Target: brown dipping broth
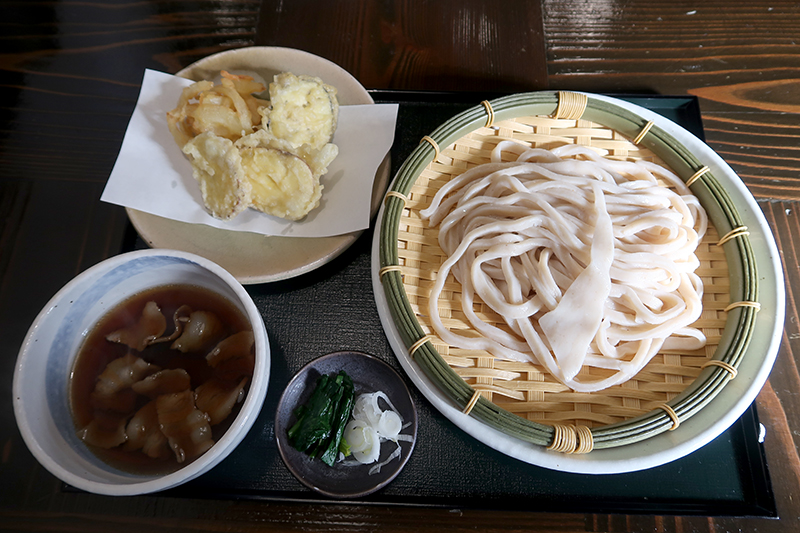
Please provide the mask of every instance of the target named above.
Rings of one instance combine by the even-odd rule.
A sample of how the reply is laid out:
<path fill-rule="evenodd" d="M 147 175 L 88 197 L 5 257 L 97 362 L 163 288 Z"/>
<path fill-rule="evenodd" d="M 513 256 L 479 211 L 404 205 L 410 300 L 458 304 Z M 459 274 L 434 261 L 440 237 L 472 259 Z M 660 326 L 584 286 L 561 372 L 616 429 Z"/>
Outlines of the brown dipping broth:
<path fill-rule="evenodd" d="M 208 289 L 192 285 L 168 285 L 153 288 L 133 296 L 120 304 L 106 314 L 87 335 L 77 355 L 69 380 L 70 406 L 76 431 L 86 426 L 94 417 L 91 397 L 98 377 L 110 362 L 125 355 L 129 351 L 148 362 L 164 369 L 182 368 L 190 375 L 192 391 L 213 376 L 213 370 L 207 363 L 205 357 L 219 341 L 235 333 L 252 329 L 246 317 L 233 303 L 222 296 Z M 195 311 L 211 311 L 218 317 L 225 329 L 224 334 L 212 344 L 201 351 L 184 353 L 170 349 L 172 342 L 159 343 L 148 346 L 141 353 L 124 345 L 105 340 L 108 334 L 136 323 L 142 315 L 143 307 L 150 301 L 156 301 L 168 322 L 164 335 L 169 335 L 174 329 L 173 314 L 181 305 L 188 305 Z M 173 455 L 167 460 L 152 459 L 140 451 L 126 451 L 119 448 L 105 449 L 85 444 L 99 459 L 120 470 L 141 475 L 165 474 L 175 471 L 190 463 L 193 458 L 179 464 Z M 216 443 L 235 419 L 241 406 L 241 401 L 223 422 L 211 427 L 213 439 Z M 137 410 L 150 401 L 146 396 L 140 396 Z"/>

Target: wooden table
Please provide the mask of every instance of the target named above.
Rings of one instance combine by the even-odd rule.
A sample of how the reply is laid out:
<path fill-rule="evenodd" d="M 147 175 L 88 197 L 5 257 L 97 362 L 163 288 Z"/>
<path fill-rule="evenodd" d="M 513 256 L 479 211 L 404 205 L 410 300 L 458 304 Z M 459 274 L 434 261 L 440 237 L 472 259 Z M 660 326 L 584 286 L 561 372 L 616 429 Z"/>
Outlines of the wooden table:
<path fill-rule="evenodd" d="M 18 531 L 407 531 L 461 530 L 504 531 L 739 531 L 788 532 L 800 529 L 800 375 L 797 370 L 800 336 L 795 295 L 800 285 L 798 203 L 800 199 L 800 4 L 781 0 L 770 3 L 721 0 L 703 2 L 564 0 L 485 2 L 480 0 L 408 2 L 399 0 L 319 1 L 242 0 L 54 2 L 0 0 L 0 307 L 0 373 L 3 377 L 0 442 L 0 529 Z M 15 358 L 28 326 L 46 301 L 75 274 L 118 252 L 130 229 L 124 210 L 98 201 L 115 159 L 146 68 L 173 72 L 210 53 L 257 44 L 300 48 L 337 62 L 371 89 L 470 91 L 492 93 L 548 89 L 566 89 L 611 93 L 697 95 L 709 144 L 736 170 L 758 201 L 777 239 L 787 283 L 787 316 L 781 350 L 770 378 L 757 400 L 780 520 L 633 515 L 566 514 L 277 503 L 158 497 L 114 498 L 64 492 L 60 482 L 40 467 L 27 450 L 13 421 L 11 383 Z"/>

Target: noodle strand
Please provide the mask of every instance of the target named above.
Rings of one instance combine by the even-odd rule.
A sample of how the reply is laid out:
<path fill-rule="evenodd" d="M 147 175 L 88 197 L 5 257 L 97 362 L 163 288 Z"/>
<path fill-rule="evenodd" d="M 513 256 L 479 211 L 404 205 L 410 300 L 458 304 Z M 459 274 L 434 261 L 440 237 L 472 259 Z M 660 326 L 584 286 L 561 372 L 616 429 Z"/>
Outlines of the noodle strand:
<path fill-rule="evenodd" d="M 445 343 L 465 349 L 484 350 L 498 358 L 539 363 L 561 382 L 578 392 L 591 392 L 624 382 L 640 371 L 664 345 L 695 349 L 705 344 L 703 333 L 691 326 L 702 313 L 702 280 L 694 273 L 700 262 L 694 253 L 709 224 L 704 210 L 680 178 L 656 163 L 610 160 L 582 146 L 568 145 L 550 151 L 530 148 L 505 140 L 492 151 L 492 162 L 469 169 L 443 186 L 420 215 L 432 226 L 439 226 L 439 244 L 448 257 L 442 265 L 430 293 L 429 310 L 435 332 Z M 450 272 L 461 285 L 461 307 L 474 332 L 457 332 L 445 327 L 438 313 L 438 301 Z M 476 313 L 475 304 L 480 301 L 504 319 L 501 324 L 490 323 Z"/>

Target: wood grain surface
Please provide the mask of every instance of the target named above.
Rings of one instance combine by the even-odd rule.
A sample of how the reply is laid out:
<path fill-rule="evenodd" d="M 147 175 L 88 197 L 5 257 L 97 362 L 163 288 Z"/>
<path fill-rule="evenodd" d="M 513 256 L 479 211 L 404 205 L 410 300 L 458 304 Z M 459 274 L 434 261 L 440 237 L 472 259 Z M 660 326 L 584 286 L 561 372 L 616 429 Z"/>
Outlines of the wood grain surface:
<path fill-rule="evenodd" d="M 199 531 L 451 531 L 652 532 L 791 532 L 800 530 L 800 395 L 798 309 L 800 278 L 800 3 L 787 1 L 547 0 L 540 2 L 459 0 L 293 0 L 104 0 L 74 1 L 0 0 L 0 333 L 0 415 L 0 531 L 152 532 Z M 536 513 L 215 500 L 160 497 L 112 498 L 69 492 L 31 457 L 12 421 L 11 382 L 16 355 L 31 321 L 54 293 L 78 272 L 119 252 L 131 229 L 123 210 L 98 201 L 116 157 L 146 68 L 173 72 L 210 53 L 256 44 L 301 48 L 339 63 L 369 88 L 510 92 L 550 88 L 612 93 L 689 94 L 699 97 L 708 144 L 734 168 L 757 198 L 778 243 L 787 286 L 787 317 L 781 348 L 773 373 L 757 399 L 780 519 L 716 518 L 680 516 L 618 515 Z"/>
<path fill-rule="evenodd" d="M 546 88 L 547 83 L 541 10 L 539 3 L 523 0 L 503 0 L 501 10 L 495 3 L 482 0 L 466 0 L 456 3 L 425 0 L 414 2 L 331 0 L 324 2 L 312 0 L 296 0 L 290 3 L 279 0 L 264 0 L 255 44 L 300 48 L 334 61 L 352 74 L 367 88 L 398 89 L 428 91 L 492 91 L 515 92 Z"/>
<path fill-rule="evenodd" d="M 798 48 L 800 6 L 795 2 L 731 2 L 724 0 L 702 2 L 574 2 L 545 1 L 544 13 L 550 87 L 597 92 L 626 92 L 695 95 L 699 97 L 709 144 L 736 170 L 757 198 L 798 200 L 800 192 L 796 164 L 799 155 L 797 114 L 800 110 L 800 58 Z"/>

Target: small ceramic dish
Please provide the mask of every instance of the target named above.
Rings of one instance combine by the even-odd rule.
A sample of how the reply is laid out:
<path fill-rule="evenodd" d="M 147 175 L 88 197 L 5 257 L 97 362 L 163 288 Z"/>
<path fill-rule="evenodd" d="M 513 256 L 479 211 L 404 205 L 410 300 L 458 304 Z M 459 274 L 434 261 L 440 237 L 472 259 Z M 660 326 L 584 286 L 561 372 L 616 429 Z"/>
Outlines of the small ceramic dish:
<path fill-rule="evenodd" d="M 372 356 L 360 352 L 344 351 L 329 354 L 316 359 L 305 366 L 294 376 L 286 388 L 279 402 L 275 419 L 275 431 L 279 452 L 286 466 L 299 481 L 312 490 L 333 498 L 351 499 L 366 496 L 388 485 L 400 472 L 408 460 L 415 445 L 417 430 L 417 413 L 407 387 L 397 372 L 384 362 Z M 331 467 L 293 448 L 288 441 L 287 431 L 296 421 L 294 412 L 297 407 L 306 403 L 313 391 L 318 377 L 324 374 L 338 373 L 342 369 L 353 379 L 356 395 L 381 391 L 388 397 L 406 425 L 400 434 L 412 436 L 411 441 L 399 441 L 401 452 L 400 457 L 390 461 L 377 472 L 370 474 L 370 469 L 374 464 L 347 464 L 340 462 Z M 396 443 L 383 441 L 378 463 L 384 462 L 395 449 Z"/>

